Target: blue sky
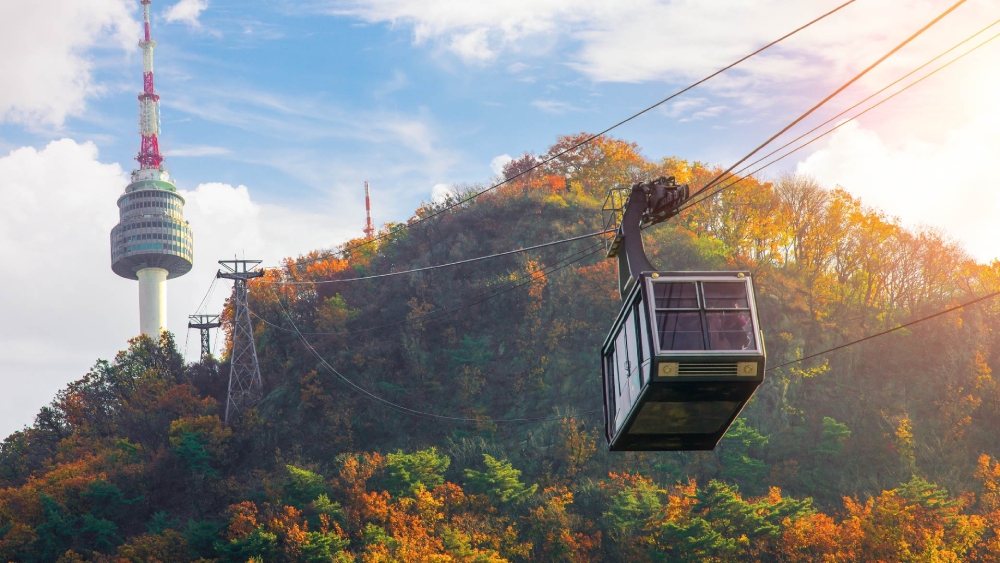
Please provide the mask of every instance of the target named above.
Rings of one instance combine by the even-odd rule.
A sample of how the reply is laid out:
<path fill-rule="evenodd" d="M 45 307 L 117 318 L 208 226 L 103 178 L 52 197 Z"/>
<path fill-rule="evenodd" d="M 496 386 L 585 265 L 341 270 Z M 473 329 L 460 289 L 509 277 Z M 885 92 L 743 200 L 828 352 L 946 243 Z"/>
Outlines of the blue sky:
<path fill-rule="evenodd" d="M 489 182 L 498 158 L 545 150 L 559 135 L 600 130 L 836 6 L 839 1 L 749 0 L 575 0 L 512 0 L 497 2 L 458 0 L 153 0 L 156 87 L 162 98 L 162 145 L 169 171 L 189 201 L 185 211 L 195 233 L 195 269 L 169 284 L 170 327 L 185 343 L 185 322 L 210 285 L 218 259 L 240 253 L 269 261 L 335 245 L 362 232 L 364 179 L 371 181 L 375 223 L 404 220 L 435 188 Z M 83 374 L 96 358 L 112 356 L 138 330 L 136 285 L 110 272 L 108 232 L 118 219 L 115 204 L 138 148 L 136 96 L 141 87 L 139 3 L 132 0 L 54 0 L 0 4 L 0 162 L 0 267 L 7 287 L 0 299 L 0 380 L 0 435 L 26 424 L 57 389 Z M 842 186 L 908 225 L 943 229 L 983 261 L 1000 255 L 999 197 L 993 170 L 1000 147 L 1000 47 L 992 44 L 783 164 L 780 169 L 811 174 L 827 187 Z M 619 129 L 613 135 L 638 143 L 648 158 L 674 156 L 726 166 L 951 4 L 938 0 L 858 0 L 855 4 L 761 56 Z M 972 0 L 817 114 L 807 129 L 1000 17 L 1000 0 Z M 218 310 L 227 292 L 223 287 L 209 301 Z"/>

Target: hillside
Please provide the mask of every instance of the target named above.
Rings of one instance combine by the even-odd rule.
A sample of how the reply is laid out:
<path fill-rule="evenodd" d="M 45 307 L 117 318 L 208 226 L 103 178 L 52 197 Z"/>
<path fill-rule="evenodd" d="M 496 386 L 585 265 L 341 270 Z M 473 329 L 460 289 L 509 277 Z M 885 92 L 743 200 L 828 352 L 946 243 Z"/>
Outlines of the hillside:
<path fill-rule="evenodd" d="M 990 300 L 812 361 L 774 370 L 714 453 L 607 453 L 602 429 L 599 349 L 617 309 L 616 269 L 595 238 L 451 268 L 357 282 L 330 281 L 454 261 L 599 231 L 605 190 L 640 177 L 671 175 L 694 186 L 706 182 L 716 170 L 676 158 L 648 161 L 628 142 L 601 138 L 594 144 L 462 206 L 339 257 L 318 251 L 292 260 L 251 285 L 251 303 L 266 396 L 259 406 L 228 427 L 221 422 L 228 368 L 225 358 L 185 366 L 169 334 L 155 342 L 143 337 L 63 390 L 29 428 L 8 437 L 0 447 L 0 561 L 34 562 L 339 561 L 373 562 L 630 561 L 1000 561 L 1000 390 L 991 374 L 1000 361 L 999 304 Z M 751 180 L 645 234 L 650 260 L 664 270 L 749 269 L 754 275 L 770 365 L 777 365 L 911 320 L 1000 289 L 1000 263 L 978 265 L 939 232 L 909 230 L 841 190 L 825 190 L 806 178 L 787 176 L 765 183 Z M 409 415 L 352 389 L 341 378 L 404 408 L 468 421 Z M 438 212 L 441 205 L 418 208 L 414 220 Z M 574 136 L 559 139 L 552 152 L 575 143 Z"/>

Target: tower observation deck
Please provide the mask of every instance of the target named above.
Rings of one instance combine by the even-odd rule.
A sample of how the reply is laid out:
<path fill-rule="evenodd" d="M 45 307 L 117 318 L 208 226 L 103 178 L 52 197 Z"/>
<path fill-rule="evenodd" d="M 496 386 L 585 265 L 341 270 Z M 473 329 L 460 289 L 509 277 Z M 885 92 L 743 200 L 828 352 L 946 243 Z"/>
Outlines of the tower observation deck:
<path fill-rule="evenodd" d="M 140 319 L 141 332 L 155 338 L 166 328 L 166 280 L 185 275 L 193 266 L 193 234 L 183 215 L 184 200 L 162 166 L 163 159 L 158 146 L 159 121 L 159 96 L 155 93 L 153 78 L 153 49 L 156 43 L 150 38 L 149 10 L 150 0 L 141 0 L 143 9 L 144 39 L 138 44 L 143 50 L 143 91 L 139 96 L 139 130 L 142 140 L 140 152 L 136 158 L 141 167 L 131 173 L 131 181 L 117 201 L 121 221 L 111 231 L 111 253 L 112 269 L 118 276 L 139 281 Z"/>

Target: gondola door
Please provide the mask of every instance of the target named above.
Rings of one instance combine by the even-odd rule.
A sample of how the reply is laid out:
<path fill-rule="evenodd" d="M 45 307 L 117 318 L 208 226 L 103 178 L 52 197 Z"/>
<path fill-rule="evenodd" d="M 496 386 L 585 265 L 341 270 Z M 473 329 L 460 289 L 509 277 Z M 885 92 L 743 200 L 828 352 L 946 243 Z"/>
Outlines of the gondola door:
<path fill-rule="evenodd" d="M 643 356 L 640 335 L 637 324 L 637 307 L 633 303 L 630 313 L 624 318 L 615 341 L 612 353 L 606 356 L 606 368 L 612 377 L 608 378 L 611 388 L 607 390 L 614 413 L 615 431 L 620 430 L 628 416 L 634 403 L 639 399 L 646 378 L 642 376 Z"/>

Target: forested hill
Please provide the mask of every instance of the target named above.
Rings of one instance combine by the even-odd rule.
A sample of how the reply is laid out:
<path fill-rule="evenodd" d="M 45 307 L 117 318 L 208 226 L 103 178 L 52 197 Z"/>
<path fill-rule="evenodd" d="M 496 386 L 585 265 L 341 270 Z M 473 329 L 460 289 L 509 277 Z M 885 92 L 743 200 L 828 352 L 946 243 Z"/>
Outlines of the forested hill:
<path fill-rule="evenodd" d="M 716 171 L 681 159 L 645 160 L 631 143 L 604 138 L 492 192 L 402 231 L 339 256 L 316 251 L 252 282 L 250 300 L 266 397 L 231 425 L 221 423 L 228 372 L 227 358 L 185 366 L 171 337 L 139 340 L 62 391 L 29 428 L 7 437 L 0 450 L 0 562 L 270 562 L 777 561 L 1000 561 L 1000 391 L 991 371 L 998 364 L 1000 305 L 990 300 L 815 360 L 774 370 L 716 451 L 697 453 L 608 453 L 602 432 L 599 348 L 619 306 L 615 266 L 594 238 L 455 267 L 361 281 L 333 281 L 444 263 L 598 231 L 607 188 L 665 174 L 697 187 Z M 663 270 L 746 269 L 753 271 L 771 366 L 877 332 L 1000 289 L 1000 264 L 978 265 L 940 233 L 908 230 L 845 193 L 790 175 L 765 184 L 750 180 L 646 233 L 650 260 Z M 385 405 L 385 400 L 408 409 L 461 420 L 419 416 Z M 527 156 L 508 165 L 508 176 L 533 164 Z M 433 205 L 417 209 L 414 220 L 443 210 Z M 560 138 L 553 153 L 579 140 Z"/>

